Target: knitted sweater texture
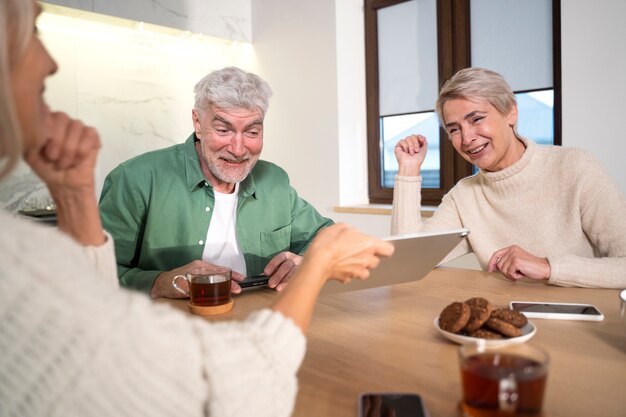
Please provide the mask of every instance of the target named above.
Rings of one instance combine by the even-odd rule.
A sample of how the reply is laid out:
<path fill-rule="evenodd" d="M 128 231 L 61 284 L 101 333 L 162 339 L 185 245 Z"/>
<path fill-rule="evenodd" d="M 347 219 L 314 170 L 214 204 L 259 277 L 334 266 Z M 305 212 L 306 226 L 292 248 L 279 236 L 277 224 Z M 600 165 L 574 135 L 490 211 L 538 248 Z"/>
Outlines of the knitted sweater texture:
<path fill-rule="evenodd" d="M 496 250 L 515 244 L 536 256 L 548 258 L 551 268 L 550 284 L 564 286 L 626 288 L 626 199 L 598 162 L 587 152 L 577 149 L 552 146 L 540 146 L 525 139 L 526 151 L 518 162 L 498 172 L 482 172 L 462 180 L 442 199 L 441 204 L 430 219 L 423 221 L 419 215 L 421 202 L 421 177 L 396 177 L 392 218 L 392 234 L 453 229 L 464 227 L 470 229 L 470 235 L 445 258 L 442 263 L 473 251 L 484 270 Z"/>
<path fill-rule="evenodd" d="M 211 323 L 150 300 L 145 295 L 118 288 L 112 238 L 99 248 L 82 247 L 55 229 L 35 224 L 0 212 L 0 416 L 5 416 L 225 416 L 288 416 L 292 413 L 297 387 L 296 372 L 304 356 L 305 340 L 299 328 L 280 314 L 267 309 L 254 313 L 246 321 Z"/>

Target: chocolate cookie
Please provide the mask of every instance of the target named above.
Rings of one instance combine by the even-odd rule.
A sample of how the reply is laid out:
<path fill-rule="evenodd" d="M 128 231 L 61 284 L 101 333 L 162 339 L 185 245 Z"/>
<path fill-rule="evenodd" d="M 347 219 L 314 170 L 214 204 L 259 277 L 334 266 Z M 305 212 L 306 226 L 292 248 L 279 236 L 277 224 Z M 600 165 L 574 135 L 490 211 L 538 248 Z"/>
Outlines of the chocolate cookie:
<path fill-rule="evenodd" d="M 481 328 L 477 330 L 468 334 L 470 335 L 468 336 L 472 337 L 484 339 L 502 339 L 505 337 L 500 334 L 489 330 L 484 328 Z"/>
<path fill-rule="evenodd" d="M 467 299 L 465 302 L 470 308 L 470 318 L 465 328 L 465 329 L 469 334 L 479 329 L 490 317 L 493 311 L 493 307 L 491 303 L 487 300 L 483 298 L 479 297 Z"/>
<path fill-rule="evenodd" d="M 488 319 L 485 324 L 489 329 L 494 330 L 503 335 L 509 337 L 516 337 L 521 336 L 521 331 L 515 326 L 500 319 L 491 317 L 493 318 Z"/>
<path fill-rule="evenodd" d="M 439 317 L 439 324 L 440 328 L 446 331 L 456 333 L 464 329 L 470 317 L 470 308 L 467 304 L 459 302 L 454 302 L 444 308 Z"/>
<path fill-rule="evenodd" d="M 512 310 L 504 308 L 494 310 L 491 314 L 491 317 L 499 319 L 511 324 L 518 328 L 520 328 L 526 325 L 528 321 L 525 315 L 517 311 Z"/>

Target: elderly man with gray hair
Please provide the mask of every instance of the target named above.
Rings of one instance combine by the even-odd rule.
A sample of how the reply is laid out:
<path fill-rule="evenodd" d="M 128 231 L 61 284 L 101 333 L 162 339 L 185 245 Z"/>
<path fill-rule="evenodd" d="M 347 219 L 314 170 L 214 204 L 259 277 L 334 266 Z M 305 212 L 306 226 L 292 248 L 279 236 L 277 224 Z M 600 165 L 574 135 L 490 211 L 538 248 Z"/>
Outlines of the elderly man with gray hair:
<path fill-rule="evenodd" d="M 172 286 L 173 278 L 196 267 L 214 265 L 231 268 L 233 278 L 231 292 L 241 292 L 238 282 L 249 276 L 268 275 L 270 287 L 281 291 L 300 262 L 301 256 L 319 230 L 331 224 L 331 220 L 323 217 L 292 188 L 286 172 L 274 164 L 258 160 L 263 147 L 263 122 L 272 91 L 268 84 L 258 76 L 233 66 L 209 73 L 195 85 L 195 104 L 192 114 L 194 131 L 184 143 L 138 156 L 119 165 L 106 177 L 100 201 L 100 209 L 104 227 L 114 236 L 120 284 L 149 293 L 153 297 L 177 298 L 184 296 Z"/>

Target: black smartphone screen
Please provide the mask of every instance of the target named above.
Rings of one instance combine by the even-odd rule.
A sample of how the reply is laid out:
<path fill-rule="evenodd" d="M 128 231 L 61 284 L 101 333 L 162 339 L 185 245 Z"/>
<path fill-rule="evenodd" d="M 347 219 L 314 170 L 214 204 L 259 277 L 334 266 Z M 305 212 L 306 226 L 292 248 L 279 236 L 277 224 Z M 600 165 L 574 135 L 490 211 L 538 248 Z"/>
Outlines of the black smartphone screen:
<path fill-rule="evenodd" d="M 361 395 L 359 407 L 359 417 L 387 417 L 391 416 L 400 417 L 428 417 L 420 396 L 415 394 L 368 393 Z"/>
<path fill-rule="evenodd" d="M 247 288 L 262 286 L 266 286 L 267 285 L 269 281 L 269 277 L 262 275 L 258 275 L 256 276 L 248 277 L 243 281 L 238 283 L 239 285 L 242 289 Z"/>
<path fill-rule="evenodd" d="M 562 304 L 524 303 L 512 303 L 513 309 L 522 312 L 546 313 L 565 314 L 594 315 L 601 315 L 601 313 L 598 309 L 591 305 Z"/>

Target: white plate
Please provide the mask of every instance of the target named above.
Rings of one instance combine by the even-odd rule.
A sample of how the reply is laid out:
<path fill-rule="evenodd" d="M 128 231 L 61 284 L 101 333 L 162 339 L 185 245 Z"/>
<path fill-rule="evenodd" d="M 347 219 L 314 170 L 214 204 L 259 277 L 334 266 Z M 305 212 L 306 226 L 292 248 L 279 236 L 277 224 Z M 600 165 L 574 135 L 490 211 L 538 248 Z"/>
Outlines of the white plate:
<path fill-rule="evenodd" d="M 536 332 L 536 326 L 530 320 L 526 325 L 521 328 L 522 335 L 517 337 L 501 339 L 483 339 L 456 334 L 440 329 L 438 322 L 440 317 L 436 317 L 434 321 L 434 326 L 439 333 L 446 338 L 456 343 L 463 344 L 474 343 L 478 341 L 483 341 L 488 346 L 500 346 L 512 344 L 520 344 L 526 342 L 534 336 Z"/>

